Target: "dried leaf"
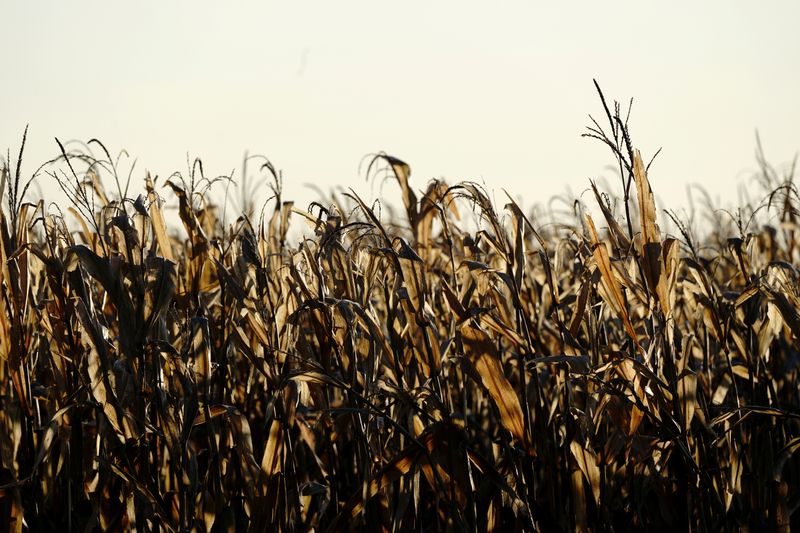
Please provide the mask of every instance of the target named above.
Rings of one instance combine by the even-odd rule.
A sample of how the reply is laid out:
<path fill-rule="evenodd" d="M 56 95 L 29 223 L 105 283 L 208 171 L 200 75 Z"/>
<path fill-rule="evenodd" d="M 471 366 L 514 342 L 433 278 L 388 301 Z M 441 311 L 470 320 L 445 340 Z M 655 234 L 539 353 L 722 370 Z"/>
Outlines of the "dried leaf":
<path fill-rule="evenodd" d="M 480 378 L 482 386 L 487 389 L 500 413 L 501 423 L 517 439 L 526 446 L 528 442 L 526 437 L 523 414 L 519 399 L 516 393 L 505 375 L 501 361 L 494 345 L 486 333 L 470 325 L 466 325 L 461 328 L 462 339 L 466 355 Z"/>

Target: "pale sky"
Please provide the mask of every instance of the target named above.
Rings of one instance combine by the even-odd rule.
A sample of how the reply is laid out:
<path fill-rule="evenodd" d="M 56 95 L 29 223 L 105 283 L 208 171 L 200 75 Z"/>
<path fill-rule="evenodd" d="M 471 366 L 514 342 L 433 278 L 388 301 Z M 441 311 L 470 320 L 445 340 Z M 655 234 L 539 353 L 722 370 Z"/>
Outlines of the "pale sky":
<path fill-rule="evenodd" d="M 208 2 L 4 1 L 0 39 L 0 147 L 16 154 L 25 124 L 30 124 L 25 173 L 58 152 L 54 139 L 102 139 L 114 153 L 123 148 L 139 159 L 135 179 L 142 180 L 145 168 L 163 177 L 186 168 L 186 154 L 202 157 L 208 174 L 225 174 L 240 167 L 244 151 L 266 155 L 284 172 L 287 196 L 305 204 L 316 196 L 302 184 L 352 187 L 369 198 L 378 193 L 358 171 L 364 155 L 382 150 L 407 161 L 413 169 L 412 184 L 421 189 L 430 178 L 483 180 L 501 200 L 503 187 L 530 206 L 568 189 L 579 195 L 593 178 L 604 176 L 617 187 L 607 167 L 612 158 L 599 143 L 580 138 L 590 114 L 601 119 L 603 112 L 591 80 L 597 78 L 609 99 L 635 99 L 631 123 L 634 140 L 646 158 L 664 146 L 650 174 L 655 192 L 669 207 L 685 202 L 687 183 L 702 182 L 714 196 L 732 202 L 754 168 L 755 129 L 759 130 L 768 158 L 777 165 L 790 161 L 800 146 L 800 6 L 799 2 L 468 2 L 462 1 Z M 43 180 L 47 195 L 55 187 Z"/>

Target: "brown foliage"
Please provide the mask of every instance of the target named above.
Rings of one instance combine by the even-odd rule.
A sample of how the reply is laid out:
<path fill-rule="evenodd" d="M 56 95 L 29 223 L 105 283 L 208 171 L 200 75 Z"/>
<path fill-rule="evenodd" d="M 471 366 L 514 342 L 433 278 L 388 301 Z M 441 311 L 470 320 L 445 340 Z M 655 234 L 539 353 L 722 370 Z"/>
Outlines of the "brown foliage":
<path fill-rule="evenodd" d="M 61 150 L 70 172 L 54 175 L 75 204 L 68 220 L 43 205 L 25 205 L 18 172 L 2 169 L 8 207 L 0 216 L 0 513 L 9 530 L 385 530 L 624 530 L 635 528 L 722 530 L 742 527 L 788 529 L 800 503 L 799 314 L 796 190 L 790 178 L 776 186 L 763 213 L 779 219 L 779 224 L 750 232 L 717 225 L 699 249 L 686 225 L 678 224 L 682 241 L 662 234 L 646 168 L 616 107 L 607 108 L 610 134 L 596 124 L 589 132 L 612 148 L 622 177 L 624 215 L 592 184 L 607 229 L 598 228 L 589 214 L 543 232 L 512 200 L 502 216 L 479 185 L 433 182 L 424 190 L 414 191 L 408 164 L 380 154 L 369 168 L 383 169 L 399 183 L 405 216 L 385 219 L 353 192 L 304 212 L 280 197 L 280 176 L 268 162 L 264 167 L 276 181 L 274 209 L 254 225 L 252 208 L 226 227 L 208 198 L 198 161 L 187 180 L 174 177 L 163 188 L 147 177 L 146 193 L 135 200 L 114 200 L 102 188 L 103 173 L 117 175 L 113 161 Z M 174 193 L 184 234 L 169 230 L 161 193 Z M 286 241 L 291 220 L 307 222 L 315 235 L 293 247 Z M 478 216 L 476 232 L 459 218 L 471 210 Z M 635 183 L 638 211 L 630 213 L 629 194 Z"/>

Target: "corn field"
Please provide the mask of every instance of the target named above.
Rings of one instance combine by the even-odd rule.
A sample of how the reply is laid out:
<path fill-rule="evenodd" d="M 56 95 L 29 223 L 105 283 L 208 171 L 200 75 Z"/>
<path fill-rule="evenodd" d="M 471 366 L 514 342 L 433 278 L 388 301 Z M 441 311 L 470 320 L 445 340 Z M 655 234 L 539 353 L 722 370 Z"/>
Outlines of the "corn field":
<path fill-rule="evenodd" d="M 215 184 L 197 160 L 186 175 L 147 179 L 142 193 L 132 193 L 105 146 L 95 140 L 78 149 L 58 143 L 60 156 L 34 174 L 59 184 L 70 205 L 26 202 L 30 181 L 22 176 L 23 152 L 2 167 L 3 212 L 0 216 L 0 522 L 7 531 L 470 531 L 783 530 L 800 522 L 800 317 L 798 195 L 793 173 L 781 174 L 761 159 L 757 203 L 733 213 L 708 210 L 704 231 L 668 211 L 657 211 L 647 166 L 633 144 L 624 112 L 600 93 L 604 124 L 593 120 L 585 135 L 607 146 L 621 184 L 616 195 L 590 184 L 591 207 L 579 203 L 556 223 L 540 224 L 508 195 L 502 207 L 476 182 L 412 184 L 409 165 L 384 153 L 373 156 L 368 174 L 390 180 L 399 197 L 371 204 L 349 189 L 301 209 L 281 196 L 281 174 L 266 160 L 255 178 L 272 185 L 272 197 L 261 212 L 244 199 L 230 223 L 208 193 Z M 303 228 L 305 237 L 294 238 L 289 226 Z"/>

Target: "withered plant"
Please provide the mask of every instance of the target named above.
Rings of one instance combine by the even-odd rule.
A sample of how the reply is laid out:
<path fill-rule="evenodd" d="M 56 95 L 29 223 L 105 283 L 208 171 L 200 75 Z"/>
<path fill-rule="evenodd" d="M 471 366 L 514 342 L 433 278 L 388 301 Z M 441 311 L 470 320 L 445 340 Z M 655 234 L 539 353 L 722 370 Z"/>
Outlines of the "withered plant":
<path fill-rule="evenodd" d="M 602 97 L 604 120 L 593 121 L 586 135 L 609 146 L 622 185 L 618 196 L 592 185 L 596 217 L 580 204 L 568 224 L 539 226 L 511 197 L 501 209 L 479 184 L 432 182 L 417 190 L 405 162 L 382 153 L 372 157 L 367 173 L 387 175 L 399 185 L 399 211 L 393 216 L 349 190 L 300 209 L 282 197 L 280 172 L 267 160 L 256 175 L 244 175 L 239 218 L 226 225 L 199 160 L 162 183 L 148 175 L 144 191 L 130 199 L 130 174 L 123 184 L 118 162 L 97 140 L 77 148 L 59 143 L 60 158 L 33 175 L 55 180 L 72 202 L 69 208 L 26 202 L 21 155 L 1 168 L 4 205 L 0 218 L 0 521 L 11 531 L 139 530 L 144 531 L 410 531 L 732 530 L 789 529 L 800 503 L 800 404 L 798 194 L 793 172 L 779 174 L 760 154 L 756 204 L 736 212 L 708 211 L 715 224 L 702 226 L 656 207 L 646 164 L 631 138 L 626 112 Z M 262 211 L 248 193 L 260 188 L 274 193 Z M 292 242 L 289 221 L 307 225 L 308 236 Z M 677 235 L 661 232 L 670 216 Z M 177 205 L 177 218 L 166 212 L 167 201 Z"/>

